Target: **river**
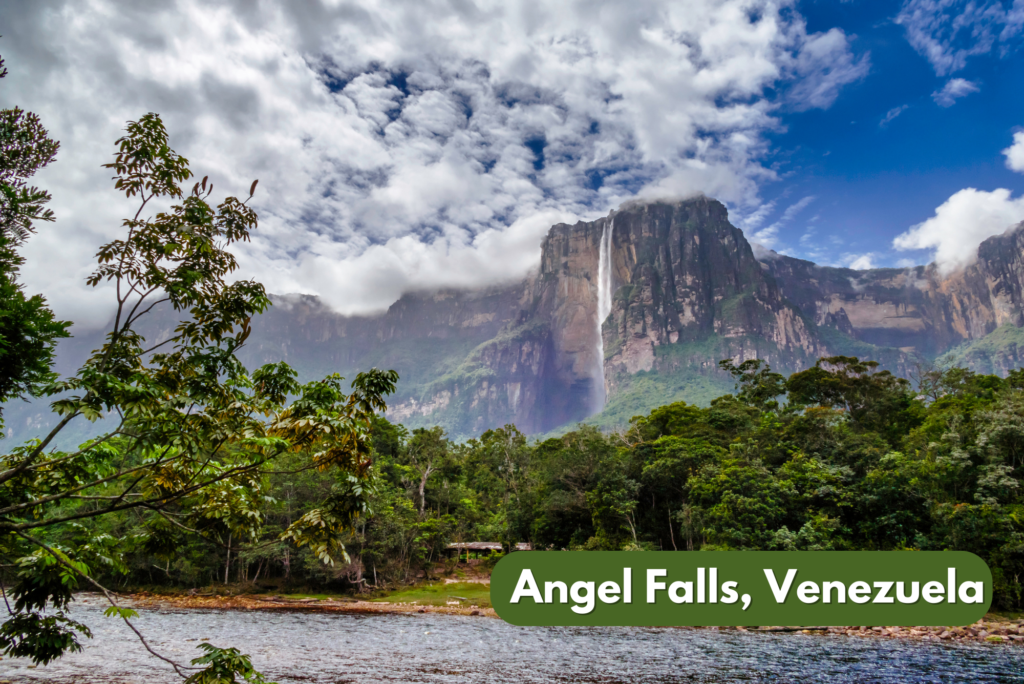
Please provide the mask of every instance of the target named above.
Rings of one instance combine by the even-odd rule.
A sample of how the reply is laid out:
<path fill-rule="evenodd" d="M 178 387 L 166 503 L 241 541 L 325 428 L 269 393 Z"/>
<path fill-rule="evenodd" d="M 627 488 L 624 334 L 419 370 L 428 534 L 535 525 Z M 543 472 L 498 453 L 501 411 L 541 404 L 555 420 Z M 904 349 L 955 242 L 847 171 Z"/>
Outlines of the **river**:
<path fill-rule="evenodd" d="M 935 643 L 909 640 L 724 631 L 639 628 L 522 628 L 495 619 L 431 614 L 359 614 L 308 612 L 145 609 L 134 622 L 159 651 L 183 663 L 200 654 L 196 646 L 204 637 L 219 646 L 236 646 L 249 655 L 270 681 L 338 684 L 363 682 L 538 683 L 590 682 L 634 684 L 676 682 L 825 682 L 834 683 L 911 682 L 1024 682 L 1024 648 L 1004 645 Z M 99 603 L 74 606 L 73 616 L 91 626 L 95 639 L 85 640 L 83 653 L 69 655 L 50 665 L 31 669 L 27 660 L 0 659 L 0 682 L 143 683 L 181 682 L 166 665 L 145 652 L 134 635 L 119 620 L 103 617 Z"/>

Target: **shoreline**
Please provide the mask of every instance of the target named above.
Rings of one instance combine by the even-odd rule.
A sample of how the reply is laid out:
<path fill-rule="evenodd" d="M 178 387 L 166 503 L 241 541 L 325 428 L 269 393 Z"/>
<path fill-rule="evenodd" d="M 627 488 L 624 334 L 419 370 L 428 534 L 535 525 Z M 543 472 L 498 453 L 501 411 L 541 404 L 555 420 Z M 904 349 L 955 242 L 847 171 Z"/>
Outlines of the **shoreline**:
<path fill-rule="evenodd" d="M 455 605 L 436 606 L 413 603 L 393 603 L 352 599 L 286 599 L 282 597 L 245 594 L 234 596 L 193 596 L 163 595 L 142 593 L 121 595 L 138 608 L 168 608 L 198 610 L 296 611 L 334 612 L 362 614 L 434 614 L 501 619 L 493 608 Z M 760 627 L 671 627 L 677 629 L 843 636 L 869 638 L 893 638 L 952 643 L 967 642 L 1024 646 L 1024 619 L 1011 620 L 995 616 L 987 617 L 965 627 L 927 627 L 923 626 L 891 627 L 878 626 L 866 627 L 833 626 L 807 627 L 764 626 Z"/>
<path fill-rule="evenodd" d="M 287 599 L 277 596 L 267 596 L 247 594 L 231 596 L 189 596 L 153 594 L 142 592 L 135 594 L 123 594 L 134 606 L 142 608 L 165 607 L 182 609 L 219 610 L 295 611 L 340 612 L 370 614 L 401 613 L 432 613 L 450 615 L 476 616 L 499 619 L 493 608 L 486 607 L 453 605 L 438 606 L 399 602 L 395 603 L 354 599 Z"/>

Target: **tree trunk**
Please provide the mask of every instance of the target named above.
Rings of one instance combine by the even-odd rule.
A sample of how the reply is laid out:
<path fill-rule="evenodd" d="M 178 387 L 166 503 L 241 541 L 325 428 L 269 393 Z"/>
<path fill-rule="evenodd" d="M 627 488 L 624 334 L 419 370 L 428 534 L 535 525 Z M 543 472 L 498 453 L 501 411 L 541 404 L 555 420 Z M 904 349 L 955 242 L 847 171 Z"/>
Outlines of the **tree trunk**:
<path fill-rule="evenodd" d="M 227 546 L 226 562 L 225 566 L 224 579 L 224 584 L 227 585 L 229 581 L 229 573 L 231 558 L 231 542 L 232 536 L 229 534 Z"/>
<path fill-rule="evenodd" d="M 258 580 L 259 575 L 262 569 L 263 564 L 265 560 L 261 558 L 257 568 L 256 572 L 252 581 L 254 586 Z"/>
<path fill-rule="evenodd" d="M 424 471 L 419 484 L 420 508 L 419 514 L 421 519 L 424 517 L 425 511 L 425 485 L 429 476 L 432 472 L 432 467 L 428 466 Z"/>

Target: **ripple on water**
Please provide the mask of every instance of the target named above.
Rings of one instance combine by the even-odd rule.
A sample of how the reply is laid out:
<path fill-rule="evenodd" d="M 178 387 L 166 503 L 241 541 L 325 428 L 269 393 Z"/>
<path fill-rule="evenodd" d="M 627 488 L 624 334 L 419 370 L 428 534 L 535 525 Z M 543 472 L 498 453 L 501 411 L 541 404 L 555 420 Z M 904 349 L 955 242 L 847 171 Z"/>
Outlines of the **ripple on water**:
<path fill-rule="evenodd" d="M 792 634 L 757 634 L 746 632 L 640 628 L 523 628 L 492 619 L 428 614 L 373 614 L 144 610 L 135 622 L 158 651 L 184 663 L 199 654 L 196 645 L 204 638 L 220 646 L 234 646 L 251 655 L 255 666 L 277 682 L 355 683 L 370 682 L 490 682 L 519 684 L 581 682 L 608 684 L 762 682 L 872 683 L 877 682 L 1024 682 L 1024 649 L 988 644 L 959 644 Z M 96 638 L 85 642 L 85 649 L 44 668 L 28 669 L 26 660 L 0 660 L 0 680 L 63 682 L 118 682 L 175 683 L 181 681 L 164 664 L 148 655 L 125 625 L 104 617 L 98 605 L 75 607 L 74 616 L 92 626 Z"/>

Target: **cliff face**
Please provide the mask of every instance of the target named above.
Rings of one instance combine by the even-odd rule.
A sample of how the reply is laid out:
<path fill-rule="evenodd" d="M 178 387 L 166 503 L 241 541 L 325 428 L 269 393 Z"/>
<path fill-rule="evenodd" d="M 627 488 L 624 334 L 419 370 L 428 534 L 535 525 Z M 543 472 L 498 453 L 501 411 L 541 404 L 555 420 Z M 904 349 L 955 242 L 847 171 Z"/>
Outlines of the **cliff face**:
<path fill-rule="evenodd" d="M 822 356 L 844 354 L 874 359 L 903 375 L 914 361 L 946 355 L 945 360 L 1001 374 L 1024 363 L 1024 224 L 981 245 L 976 263 L 958 273 L 943 277 L 935 266 L 861 271 L 825 267 L 772 253 L 756 255 L 740 230 L 730 225 L 724 205 L 701 196 L 687 201 L 631 203 L 597 221 L 554 225 L 544 241 L 538 271 L 522 282 L 481 290 L 407 294 L 379 316 L 340 317 L 309 296 L 274 297 L 275 306 L 253 323 L 253 333 L 240 356 L 249 367 L 280 360 L 291 362 L 305 381 L 336 371 L 347 377 L 371 367 L 395 368 L 402 377 L 387 416 L 410 427 L 440 424 L 454 437 L 476 436 L 486 429 L 512 422 L 527 434 L 539 434 L 586 418 L 605 408 L 599 419 L 609 426 L 673 400 L 705 401 L 730 389 L 732 381 L 715 367 L 719 359 L 765 358 L 775 370 L 792 373 Z M 69 372 L 99 340 L 86 337 L 61 345 L 61 371 Z M 147 337 L 166 337 L 175 324 L 158 316 L 147 326 Z M 599 307 L 608 315 L 599 325 Z"/>
<path fill-rule="evenodd" d="M 554 225 L 543 243 L 539 271 L 520 283 L 481 292 L 446 292 L 405 295 L 380 317 L 343 318 L 321 308 L 315 298 L 285 297 L 254 327 L 251 362 L 287 359 L 307 375 L 377 366 L 397 369 L 403 378 L 388 417 L 411 426 L 441 424 L 455 436 L 469 436 L 509 422 L 534 435 L 583 419 L 603 409 L 617 422 L 670 400 L 703 400 L 728 389 L 729 381 L 715 367 L 720 358 L 762 358 L 782 373 L 799 370 L 825 355 L 844 354 L 873 358 L 897 373 L 906 373 L 912 361 L 951 353 L 987 372 L 1005 372 L 1022 361 L 1015 345 L 1024 321 L 1024 225 L 983 243 L 976 264 L 944 278 L 934 265 L 903 269 L 854 270 L 829 268 L 772 253 L 756 256 L 741 231 L 730 224 L 724 205 L 700 196 L 686 201 L 629 204 L 597 221 Z M 608 315 L 600 326 L 597 318 L 603 297 Z M 602 245 L 607 254 L 602 273 Z"/>
<path fill-rule="evenodd" d="M 612 257 L 615 293 L 611 315 L 604 323 L 605 377 L 610 395 L 616 388 L 616 378 L 666 367 L 659 361 L 658 348 L 668 345 L 686 345 L 713 338 L 720 340 L 719 352 L 737 358 L 764 358 L 774 366 L 794 367 L 827 351 L 799 310 L 784 300 L 774 279 L 765 273 L 741 231 L 729 225 L 724 205 L 703 197 L 683 203 L 635 204 L 613 215 Z"/>
<path fill-rule="evenodd" d="M 1002 235 L 991 238 L 980 245 L 977 261 L 963 270 L 943 277 L 934 264 L 904 269 L 876 269 L 865 271 L 820 267 L 809 262 L 777 255 L 765 259 L 764 263 L 779 285 L 780 291 L 818 325 L 836 325 L 864 342 L 934 357 L 958 345 L 983 338 L 1005 324 L 1021 327 L 1024 296 L 1024 223 Z"/>

